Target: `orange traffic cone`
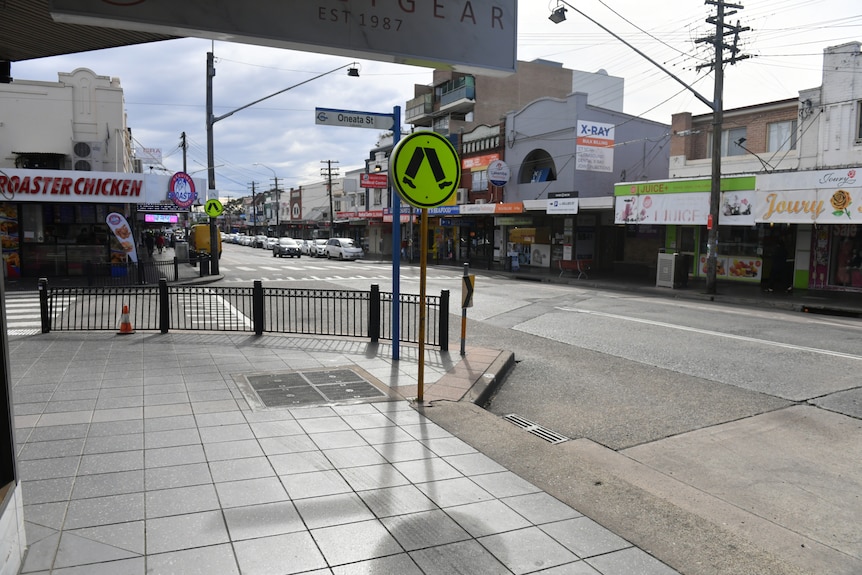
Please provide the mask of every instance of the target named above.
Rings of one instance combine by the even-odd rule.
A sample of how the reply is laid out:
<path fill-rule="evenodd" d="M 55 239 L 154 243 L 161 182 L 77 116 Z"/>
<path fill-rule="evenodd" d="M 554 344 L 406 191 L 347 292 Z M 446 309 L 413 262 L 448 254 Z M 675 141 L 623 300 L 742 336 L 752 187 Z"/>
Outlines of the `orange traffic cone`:
<path fill-rule="evenodd" d="M 120 324 L 118 334 L 131 334 L 136 333 L 131 323 L 129 315 L 129 309 L 128 305 L 124 305 L 122 311 L 120 320 Z"/>

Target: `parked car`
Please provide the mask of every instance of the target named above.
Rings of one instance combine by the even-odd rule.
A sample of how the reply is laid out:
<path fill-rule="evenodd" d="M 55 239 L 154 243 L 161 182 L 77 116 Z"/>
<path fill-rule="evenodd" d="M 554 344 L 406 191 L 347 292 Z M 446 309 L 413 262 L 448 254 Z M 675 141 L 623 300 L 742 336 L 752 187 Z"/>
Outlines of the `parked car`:
<path fill-rule="evenodd" d="M 356 246 L 353 240 L 349 238 L 331 238 L 327 241 L 326 248 L 326 257 L 329 259 L 336 258 L 342 260 L 354 260 L 360 258 L 364 255 L 363 251 L 360 247 Z"/>
<path fill-rule="evenodd" d="M 326 253 L 327 239 L 314 239 L 313 242 L 313 246 L 310 250 L 313 257 L 326 257 Z"/>
<path fill-rule="evenodd" d="M 267 236 L 263 235 L 254 235 L 252 242 L 251 247 L 258 248 L 265 248 L 266 244 Z"/>
<path fill-rule="evenodd" d="M 285 256 L 300 258 L 301 256 L 301 250 L 298 242 L 291 238 L 287 237 L 283 237 L 278 239 L 276 244 L 272 247 L 273 257 L 281 257 Z"/>
<path fill-rule="evenodd" d="M 302 239 L 297 241 L 300 246 L 301 253 L 304 255 L 313 255 L 312 252 L 313 240 Z"/>
<path fill-rule="evenodd" d="M 267 237 L 264 248 L 268 250 L 272 250 L 274 246 L 278 243 L 279 239 L 280 238 L 274 237 Z"/>

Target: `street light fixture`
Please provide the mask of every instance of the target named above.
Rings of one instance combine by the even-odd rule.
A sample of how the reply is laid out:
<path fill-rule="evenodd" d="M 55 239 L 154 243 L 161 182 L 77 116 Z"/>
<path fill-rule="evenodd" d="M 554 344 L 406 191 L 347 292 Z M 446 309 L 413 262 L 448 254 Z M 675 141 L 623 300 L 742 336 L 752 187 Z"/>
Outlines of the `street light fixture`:
<path fill-rule="evenodd" d="M 278 178 L 275 171 L 271 168 L 261 163 L 255 163 L 253 165 L 262 167 L 267 169 L 271 171 L 273 175 L 274 182 L 275 200 L 276 208 L 275 212 L 276 216 L 275 218 L 276 222 L 276 237 L 280 237 L 279 228 L 280 197 L 280 191 L 278 185 Z"/>
<path fill-rule="evenodd" d="M 214 193 L 216 188 L 215 181 L 213 129 L 215 123 L 233 115 L 238 112 L 273 97 L 343 69 L 347 68 L 347 75 L 354 78 L 359 76 L 358 62 L 353 62 L 338 67 L 256 100 L 222 115 L 216 117 L 213 112 L 213 91 L 212 80 L 215 75 L 214 58 L 213 52 L 207 52 L 206 104 L 207 154 L 208 178 L 208 185 L 207 200 Z M 211 250 L 218 245 L 218 232 L 215 222 L 215 218 L 210 218 L 210 240 Z M 218 257 L 211 252 L 211 273 L 216 276 L 219 272 Z"/>

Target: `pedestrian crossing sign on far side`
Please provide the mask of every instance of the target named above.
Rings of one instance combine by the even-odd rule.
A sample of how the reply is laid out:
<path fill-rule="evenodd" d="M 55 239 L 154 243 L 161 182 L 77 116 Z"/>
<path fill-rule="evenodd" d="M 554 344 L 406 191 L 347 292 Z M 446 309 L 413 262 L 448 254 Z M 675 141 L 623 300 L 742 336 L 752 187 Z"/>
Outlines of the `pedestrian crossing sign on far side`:
<path fill-rule="evenodd" d="M 430 208 L 442 205 L 457 192 L 460 181 L 460 159 L 452 143 L 445 137 L 435 132 L 421 131 L 409 135 L 400 141 L 392 152 L 390 160 L 390 177 L 402 199 L 409 204 L 418 208 Z"/>
<path fill-rule="evenodd" d="M 221 202 L 217 199 L 211 199 L 206 202 L 204 209 L 205 213 L 211 217 L 216 217 L 220 216 L 223 212 L 224 208 Z"/>

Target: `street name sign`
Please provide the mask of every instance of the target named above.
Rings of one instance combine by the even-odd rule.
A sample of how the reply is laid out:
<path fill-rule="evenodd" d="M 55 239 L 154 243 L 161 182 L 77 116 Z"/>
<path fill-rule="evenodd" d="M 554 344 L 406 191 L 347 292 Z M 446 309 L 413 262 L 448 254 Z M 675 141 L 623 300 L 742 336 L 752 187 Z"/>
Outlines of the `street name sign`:
<path fill-rule="evenodd" d="M 356 111 L 321 108 L 315 108 L 315 123 L 319 125 L 365 128 L 380 130 L 391 130 L 394 125 L 393 114 L 384 114 L 361 111 Z"/>

